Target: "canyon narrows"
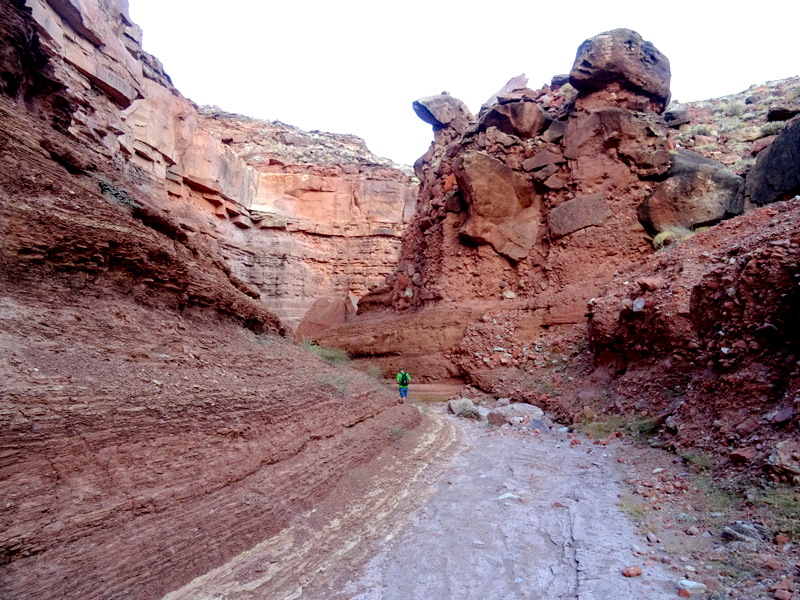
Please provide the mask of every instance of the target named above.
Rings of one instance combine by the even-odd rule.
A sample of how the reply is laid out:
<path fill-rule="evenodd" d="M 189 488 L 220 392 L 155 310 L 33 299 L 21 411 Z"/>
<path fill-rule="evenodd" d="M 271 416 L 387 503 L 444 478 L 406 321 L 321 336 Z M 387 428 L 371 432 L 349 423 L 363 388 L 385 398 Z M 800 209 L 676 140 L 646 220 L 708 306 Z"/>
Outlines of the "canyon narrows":
<path fill-rule="evenodd" d="M 793 599 L 798 557 L 797 486 L 800 481 L 800 78 L 765 84 L 720 101 L 670 105 L 670 61 L 635 31 L 617 28 L 582 42 L 571 71 L 534 90 L 523 75 L 513 78 L 475 113 L 449 93 L 419 98 L 412 108 L 433 130 L 433 143 L 411 169 L 376 156 L 354 135 L 313 131 L 198 106 L 177 91 L 157 58 L 145 52 L 125 0 L 0 0 L 0 597 L 9 599 L 354 598 L 663 597 L 700 592 L 724 597 Z M 398 401 L 392 376 L 403 365 L 414 376 L 409 402 Z M 712 509 L 703 486 L 729 497 L 724 511 Z"/>

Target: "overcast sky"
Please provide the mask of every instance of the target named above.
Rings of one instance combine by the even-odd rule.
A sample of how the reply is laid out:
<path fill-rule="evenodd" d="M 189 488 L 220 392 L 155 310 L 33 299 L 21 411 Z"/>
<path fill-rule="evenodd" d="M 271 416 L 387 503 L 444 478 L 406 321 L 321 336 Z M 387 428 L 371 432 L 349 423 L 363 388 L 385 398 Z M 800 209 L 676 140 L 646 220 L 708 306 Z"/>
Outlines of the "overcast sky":
<path fill-rule="evenodd" d="M 410 103 L 419 97 L 447 91 L 461 99 L 474 111 L 515 74 L 526 73 L 534 90 L 549 82 L 553 75 L 570 71 L 578 46 L 587 38 L 619 26 L 636 30 L 671 60 L 673 100 L 688 101 L 717 97 L 745 90 L 751 85 L 800 74 L 796 0 L 750 2 L 745 9 L 728 1 L 615 2 L 487 0 L 483 2 L 424 0 L 393 2 L 349 0 L 330 1 L 184 0 L 130 0 L 130 17 L 144 29 L 144 49 L 160 58 L 179 91 L 196 102 L 263 119 L 277 120 L 306 129 L 355 134 L 363 138 L 374 153 L 408 165 L 425 152 L 432 138 L 431 128 L 414 115 Z"/>

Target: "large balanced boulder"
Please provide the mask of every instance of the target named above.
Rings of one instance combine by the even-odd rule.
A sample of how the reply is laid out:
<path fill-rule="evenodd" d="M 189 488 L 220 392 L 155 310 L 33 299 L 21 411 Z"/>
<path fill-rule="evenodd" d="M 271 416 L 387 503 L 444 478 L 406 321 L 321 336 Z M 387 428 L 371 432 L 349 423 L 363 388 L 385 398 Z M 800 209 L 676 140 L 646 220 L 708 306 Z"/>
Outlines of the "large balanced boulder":
<path fill-rule="evenodd" d="M 653 103 L 649 108 L 661 113 L 668 103 L 670 96 L 669 88 L 671 75 L 669 61 L 653 44 L 645 40 L 636 32 L 629 29 L 616 29 L 598 35 L 584 41 L 579 48 L 570 75 L 570 83 L 581 92 L 586 93 L 602 90 L 614 84 L 620 88 L 647 97 Z"/>
<path fill-rule="evenodd" d="M 443 91 L 441 94 L 421 98 L 413 102 L 412 106 L 417 116 L 425 122 L 430 124 L 436 129 L 451 127 L 462 133 L 473 117 L 467 106 L 460 100 Z"/>
<path fill-rule="evenodd" d="M 759 154 L 755 165 L 747 177 L 743 193 L 745 206 L 760 206 L 781 200 L 789 199 L 800 193 L 800 120 L 796 120 L 793 124 L 782 131 L 770 146 Z"/>
<path fill-rule="evenodd" d="M 648 232 L 653 234 L 673 228 L 692 228 L 714 224 L 726 217 L 740 213 L 741 209 L 736 202 L 744 184 L 743 178 L 727 170 L 723 164 L 707 159 L 696 153 L 680 149 L 673 157 L 667 178 L 647 197 L 638 210 L 639 220 Z"/>
<path fill-rule="evenodd" d="M 490 244 L 496 252 L 514 261 L 520 261 L 526 257 L 537 240 L 540 219 L 541 199 L 525 179 L 506 165 L 482 152 L 469 152 L 455 164 L 455 176 L 469 209 L 469 217 L 459 232 L 461 236 L 477 244 Z"/>

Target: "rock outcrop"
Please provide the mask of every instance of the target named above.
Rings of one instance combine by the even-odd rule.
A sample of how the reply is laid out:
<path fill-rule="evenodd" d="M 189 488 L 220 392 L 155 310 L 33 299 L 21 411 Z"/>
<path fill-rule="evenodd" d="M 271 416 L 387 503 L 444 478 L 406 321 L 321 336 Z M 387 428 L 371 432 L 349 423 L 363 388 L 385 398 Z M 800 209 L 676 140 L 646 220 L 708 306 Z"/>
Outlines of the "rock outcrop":
<path fill-rule="evenodd" d="M 583 322 L 586 303 L 616 271 L 626 268 L 651 250 L 648 235 L 638 216 L 639 206 L 666 176 L 671 164 L 671 144 L 661 113 L 669 96 L 669 63 L 657 50 L 629 30 L 617 30 L 587 41 L 578 53 L 570 78 L 577 90 L 560 80 L 539 90 L 527 89 L 524 77 L 513 78 L 465 127 L 462 123 L 469 113 L 450 96 L 421 99 L 416 104 L 447 115 L 434 121 L 435 142 L 414 167 L 421 182 L 418 211 L 404 238 L 400 262 L 385 283 L 362 301 L 360 313 L 387 306 L 396 311 L 421 310 L 434 306 L 451 306 L 453 311 L 513 314 L 526 323 L 524 338 L 533 339 L 542 328 Z M 417 375 L 433 377 L 444 356 L 452 363 L 447 372 L 467 374 L 499 364 L 461 342 L 436 348 L 436 357 L 405 363 L 418 368 Z M 321 337 L 325 344 L 348 339 L 347 348 L 355 347 L 345 326 Z M 408 351 L 392 347 L 393 336 L 385 336 L 385 346 L 375 353 L 385 357 Z M 383 327 L 392 330 L 391 316 Z"/>
<path fill-rule="evenodd" d="M 141 31 L 128 19 L 126 2 L 100 1 L 0 0 L 0 376 L 3 380 L 0 419 L 3 476 L 0 482 L 0 597 L 46 599 L 159 598 L 280 532 L 323 498 L 348 491 L 346 477 L 397 441 L 396 431 L 412 432 L 421 420 L 416 408 L 400 405 L 371 378 L 319 359 L 279 333 L 291 334 L 283 321 L 299 320 L 317 298 L 342 297 L 366 288 L 392 260 L 411 201 L 403 174 L 366 153 L 354 137 L 303 133 L 286 126 L 242 120 L 241 126 L 269 132 L 254 143 L 262 157 L 241 157 L 246 149 L 208 121 L 230 117 L 199 110 L 175 91 L 157 61 L 140 50 Z M 270 286 L 294 308 L 279 317 L 268 308 Z M 281 269 L 281 264 L 310 260 L 312 254 L 320 264 Z M 330 147 L 330 154 L 314 163 L 310 150 Z M 296 156 L 292 152 L 302 139 L 315 140 Z M 301 243 L 291 240 L 294 228 L 307 230 Z M 360 254 L 354 273 L 347 262 Z"/>
<path fill-rule="evenodd" d="M 730 457 L 736 467 L 771 469 L 770 454 L 778 455 L 778 444 L 796 435 L 798 423 L 797 397 L 800 390 L 798 287 L 800 248 L 800 199 L 774 204 L 726 222 L 650 260 L 630 274 L 632 286 L 617 279 L 589 306 L 589 337 L 597 369 L 594 377 L 602 381 L 610 372 L 616 376 L 606 381 L 606 409 L 624 413 L 642 409 L 659 418 L 661 441 L 681 454 L 693 450 L 727 458 L 727 449 L 748 448 L 748 452 Z M 771 473 L 778 478 L 788 476 L 780 466 Z"/>
<path fill-rule="evenodd" d="M 579 48 L 569 81 L 577 89 L 584 93 L 600 92 L 617 95 L 634 95 L 625 100 L 630 108 L 641 109 L 646 108 L 636 96 L 640 96 L 650 104 L 649 108 L 661 113 L 668 103 L 670 96 L 670 81 L 671 75 L 669 61 L 653 44 L 642 39 L 637 32 L 627 29 L 616 29 L 598 35 L 585 41 Z"/>
<path fill-rule="evenodd" d="M 27 25 L 40 34 L 42 55 L 52 57 L 53 77 L 61 91 L 60 105 L 72 107 L 65 130 L 108 160 L 116 161 L 156 198 L 163 209 L 192 231 L 204 231 L 219 244 L 230 269 L 246 284 L 258 291 L 262 302 L 294 330 L 317 298 L 340 302 L 352 295 L 358 298 L 380 282 L 396 261 L 402 234 L 415 207 L 415 190 L 409 177 L 389 161 L 373 156 L 355 136 L 302 131 L 290 126 L 244 118 L 214 109 L 199 109 L 175 90 L 159 62 L 141 49 L 141 30 L 130 21 L 126 3 L 103 0 L 75 3 L 31 0 L 32 16 Z M 24 75 L 8 76 L 9 87 L 19 88 Z M 58 148 L 44 148 L 58 158 Z"/>
<path fill-rule="evenodd" d="M 565 422 L 584 423 L 603 413 L 650 417 L 662 443 L 680 453 L 694 449 L 718 456 L 731 469 L 759 468 L 778 480 L 794 480 L 793 465 L 786 461 L 788 442 L 798 428 L 797 267 L 797 199 L 781 202 L 797 193 L 796 123 L 759 148 L 757 165 L 745 180 L 725 167 L 731 162 L 714 147 L 715 161 L 681 147 L 686 139 L 669 128 L 690 123 L 694 110 L 676 111 L 666 123 L 660 114 L 668 100 L 668 61 L 634 33 L 619 29 L 583 43 L 570 76 L 575 92 L 558 75 L 551 86 L 533 91 L 514 77 L 462 132 L 450 129 L 446 144 L 435 143 L 416 165 L 421 184 L 418 213 L 405 236 L 400 263 L 382 287 L 362 301 L 357 319 L 323 334 L 324 343 L 362 349 L 361 360 L 379 360 L 387 369 L 402 363 L 419 379 L 460 376 L 480 389 L 552 410 Z M 653 251 L 656 233 L 677 230 L 689 241 L 660 254 Z M 404 337 L 400 332 L 412 323 L 425 323 L 432 335 Z M 763 210 L 729 220 L 747 208 L 776 202 Z M 368 326 L 383 333 L 364 344 Z"/>

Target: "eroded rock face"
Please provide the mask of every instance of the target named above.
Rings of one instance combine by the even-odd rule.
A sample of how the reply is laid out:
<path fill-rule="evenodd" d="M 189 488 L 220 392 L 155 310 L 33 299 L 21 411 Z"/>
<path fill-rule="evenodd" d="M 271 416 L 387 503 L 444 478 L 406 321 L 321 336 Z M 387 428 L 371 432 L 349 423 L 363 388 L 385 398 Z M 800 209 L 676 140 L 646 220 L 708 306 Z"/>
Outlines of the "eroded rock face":
<path fill-rule="evenodd" d="M 668 103 L 670 96 L 669 88 L 671 75 L 669 61 L 652 43 L 645 41 L 637 32 L 627 29 L 616 29 L 598 35 L 587 40 L 579 47 L 573 67 L 570 73 L 570 83 L 577 89 L 585 93 L 604 91 L 621 94 L 630 92 L 647 99 L 638 106 L 661 113 Z M 628 98 L 632 108 L 636 108 L 638 102 L 633 98 Z"/>
<path fill-rule="evenodd" d="M 58 119 L 68 124 L 68 132 L 98 151 L 105 160 L 117 160 L 144 179 L 165 210 L 193 231 L 207 230 L 213 239 L 218 240 L 230 269 L 247 285 L 257 288 L 262 302 L 295 329 L 315 300 L 322 297 L 341 302 L 351 294 L 360 297 L 380 282 L 398 258 L 400 238 L 415 208 L 415 190 L 408 177 L 389 161 L 373 156 L 360 139 L 346 134 L 307 133 L 290 126 L 253 120 L 212 109 L 198 109 L 174 89 L 159 62 L 141 50 L 141 30 L 130 21 L 125 1 L 89 0 L 80 3 L 31 0 L 32 17 L 28 25 L 40 34 L 44 54 L 54 57 L 52 76 L 64 90 L 61 105 L 73 107 L 70 115 Z M 18 88 L 20 74 L 6 79 Z M 15 68 L 8 70 L 25 71 L 17 58 Z M 348 276 L 348 260 L 357 263 Z M 62 162 L 76 162 L 62 156 Z"/>
<path fill-rule="evenodd" d="M 481 302 L 487 314 L 516 315 L 509 320 L 524 324 L 525 336 L 532 340 L 542 328 L 583 322 L 586 303 L 611 273 L 639 260 L 651 248 L 637 214 L 638 207 L 664 177 L 670 165 L 670 145 L 665 122 L 656 114 L 668 97 L 668 61 L 634 34 L 615 32 L 581 50 L 587 61 L 594 56 L 595 66 L 576 75 L 578 92 L 561 81 L 538 90 L 527 89 L 525 76 L 513 77 L 463 130 L 444 125 L 445 118 L 434 123 L 435 142 L 414 167 L 421 184 L 417 213 L 403 241 L 401 260 L 384 284 L 365 298 L 364 309 L 420 310 L 439 305 L 458 307 Z M 491 333 L 481 331 L 472 342 L 429 349 L 430 364 L 440 364 L 443 356 L 453 365 L 447 371 L 473 374 L 494 366 L 513 368 L 521 364 L 519 357 L 478 349 L 474 344 L 490 344 Z M 394 347 L 388 335 L 380 355 L 406 352 Z M 604 44 L 614 51 L 605 63 L 597 59 Z M 434 376 L 423 364 L 419 376 Z M 344 336 L 347 325 L 336 332 Z M 325 341 L 336 344 L 334 336 Z"/>
<path fill-rule="evenodd" d="M 502 163 L 481 152 L 473 152 L 465 155 L 456 167 L 455 175 L 469 210 L 469 217 L 458 233 L 475 243 L 488 243 L 500 254 L 514 261 L 524 260 L 537 240 L 541 208 L 541 200 L 529 182 Z"/>
<path fill-rule="evenodd" d="M 263 173 L 279 181 L 277 170 L 259 170 L 273 159 L 269 155 L 250 164 L 172 87 L 155 59 L 140 51 L 140 32 L 127 18 L 127 1 L 32 1 L 0 0 L 0 313 L 0 376 L 3 380 L 0 437 L 3 453 L 0 595 L 10 598 L 157 599 L 290 527 L 292 520 L 341 487 L 344 477 L 395 440 L 392 429 L 412 430 L 421 422 L 418 412 L 377 391 L 374 380 L 329 365 L 278 335 L 288 331 L 264 300 L 268 289 L 294 302 L 299 320 L 318 294 L 348 295 L 348 276 L 363 286 L 396 258 L 396 246 L 409 207 L 399 172 L 367 154 L 342 158 L 358 145 L 349 135 L 338 140 L 343 150 L 324 165 L 283 159 L 285 182 L 258 196 Z M 292 226 L 314 217 L 330 219 L 330 229 L 305 233 L 305 246 L 293 240 Z M 256 226 L 255 198 L 274 213 L 282 211 L 265 230 Z M 332 201 L 304 214 L 300 205 L 319 194 Z M 335 231 L 347 221 L 353 230 Z"/>
<path fill-rule="evenodd" d="M 625 412 L 644 405 L 651 414 L 670 415 L 671 422 L 659 431 L 660 438 L 681 453 L 693 449 L 738 463 L 736 468 L 773 468 L 777 477 L 792 479 L 773 447 L 797 432 L 798 422 L 795 400 L 800 389 L 798 287 L 800 247 L 800 199 L 776 203 L 724 222 L 670 250 L 647 260 L 641 267 L 613 281 L 589 306 L 589 334 L 597 373 L 615 373 L 607 383 L 608 397 L 616 397 L 616 411 Z M 728 457 L 729 447 L 747 449 Z M 752 407 L 759 407 L 758 418 L 753 418 Z"/>
<path fill-rule="evenodd" d="M 397 261 L 401 236 L 416 207 L 415 188 L 409 184 L 410 178 L 387 161 L 373 156 L 359 138 L 340 134 L 308 133 L 286 125 L 261 121 L 206 108 L 201 113 L 202 125 L 225 149 L 241 159 L 255 173 L 256 191 L 247 207 L 218 206 L 237 227 L 237 231 L 227 236 L 225 251 L 236 274 L 258 287 L 265 303 L 293 329 L 304 319 L 317 299 L 325 298 L 338 305 L 345 305 L 351 295 L 359 299 L 381 282 Z"/>

